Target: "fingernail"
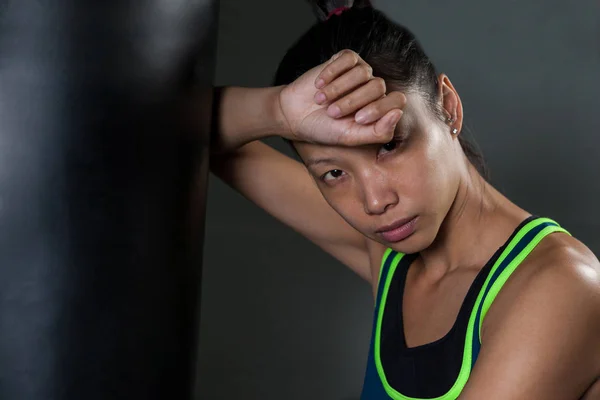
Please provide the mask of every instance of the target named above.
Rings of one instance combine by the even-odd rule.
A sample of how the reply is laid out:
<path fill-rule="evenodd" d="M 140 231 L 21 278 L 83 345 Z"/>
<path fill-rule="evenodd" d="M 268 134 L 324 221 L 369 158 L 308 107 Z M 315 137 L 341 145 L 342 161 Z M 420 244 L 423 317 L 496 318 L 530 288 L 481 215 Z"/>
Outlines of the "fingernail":
<path fill-rule="evenodd" d="M 383 117 L 381 121 L 384 123 L 384 127 L 387 126 L 393 129 L 395 129 L 395 125 L 398 123 L 402 113 L 401 111 L 396 111 Z M 376 128 L 374 132 L 376 136 L 380 136 L 384 134 L 390 132 L 385 128 L 384 128 L 380 131 L 379 132 Z"/>
<path fill-rule="evenodd" d="M 317 104 L 320 104 L 326 101 L 326 95 L 322 92 L 318 92 L 315 97 L 315 102 L 316 100 Z"/>
<path fill-rule="evenodd" d="M 399 121 L 401 117 L 402 112 L 400 111 L 395 111 L 389 116 L 388 123 L 391 127 L 395 126 Z"/>
<path fill-rule="evenodd" d="M 316 87 L 319 89 L 320 89 L 325 85 L 325 81 L 323 79 L 319 79 L 316 83 Z"/>
<path fill-rule="evenodd" d="M 361 110 L 362 111 L 357 112 L 355 116 L 355 121 L 359 123 L 365 123 L 367 119 L 367 114 L 365 111 Z"/>
<path fill-rule="evenodd" d="M 334 105 L 333 105 L 329 107 L 328 111 L 328 115 L 334 118 L 336 118 L 341 115 L 341 110 L 338 106 Z"/>

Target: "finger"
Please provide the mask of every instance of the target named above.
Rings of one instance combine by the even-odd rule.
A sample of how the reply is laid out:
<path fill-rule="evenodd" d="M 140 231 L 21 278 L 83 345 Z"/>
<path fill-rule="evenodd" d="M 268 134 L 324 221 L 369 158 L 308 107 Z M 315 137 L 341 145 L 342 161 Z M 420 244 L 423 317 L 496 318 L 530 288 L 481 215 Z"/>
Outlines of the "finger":
<path fill-rule="evenodd" d="M 339 118 L 351 114 L 386 95 L 386 85 L 384 80 L 380 78 L 372 78 L 366 83 L 354 90 L 352 89 L 345 91 L 346 95 L 329 106 L 326 113 L 333 118 Z M 367 72 L 357 72 L 353 74 L 354 70 L 359 71 L 362 69 L 357 67 L 325 88 L 328 89 L 333 86 L 332 91 L 337 90 L 341 91 L 342 87 L 346 88 L 351 86 L 353 83 L 358 81 L 359 74 L 364 74 Z M 338 85 L 337 82 L 345 80 Z"/>
<path fill-rule="evenodd" d="M 362 124 L 369 124 L 374 122 L 386 115 L 390 110 L 397 109 L 403 109 L 407 100 L 405 95 L 401 92 L 396 91 L 388 94 L 384 97 L 370 103 L 359 110 L 355 115 L 355 122 Z"/>
<path fill-rule="evenodd" d="M 355 52 L 350 50 L 342 50 L 342 51 L 333 56 L 316 78 L 315 81 L 315 86 L 320 89 L 357 65 L 359 62 L 363 62 L 359 55 Z"/>
<path fill-rule="evenodd" d="M 374 124 L 373 131 L 374 136 L 378 138 L 385 143 L 389 142 L 394 136 L 395 130 L 398 123 L 402 116 L 403 112 L 401 109 L 393 109 L 387 113 L 384 117 L 379 120 Z M 370 126 L 368 125 L 363 127 L 366 128 Z"/>
<path fill-rule="evenodd" d="M 344 134 L 340 136 L 339 141 L 340 145 L 349 146 L 354 146 L 379 143 L 386 143 L 392 140 L 395 129 L 402 115 L 402 110 L 398 109 L 395 109 L 390 111 L 382 118 L 374 124 L 366 125 L 352 124 L 350 128 L 344 132 Z"/>
<path fill-rule="evenodd" d="M 331 82 L 315 94 L 315 101 L 319 104 L 323 104 L 327 102 L 331 103 L 339 99 L 373 80 L 372 69 L 368 64 L 363 63 L 356 66 Z M 380 96 L 385 94 L 385 83 L 382 79 L 383 86 L 383 91 Z"/>

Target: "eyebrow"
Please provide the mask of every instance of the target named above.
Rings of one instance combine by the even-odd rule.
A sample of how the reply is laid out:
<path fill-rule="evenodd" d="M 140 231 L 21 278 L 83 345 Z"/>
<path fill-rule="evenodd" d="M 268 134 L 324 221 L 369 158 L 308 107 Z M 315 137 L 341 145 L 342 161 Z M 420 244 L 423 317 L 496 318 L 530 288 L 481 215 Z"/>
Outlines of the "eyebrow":
<path fill-rule="evenodd" d="M 309 159 L 306 161 L 306 165 L 309 166 L 314 166 L 320 164 L 333 164 L 337 162 L 338 161 L 334 158 L 312 158 L 314 159 Z"/>

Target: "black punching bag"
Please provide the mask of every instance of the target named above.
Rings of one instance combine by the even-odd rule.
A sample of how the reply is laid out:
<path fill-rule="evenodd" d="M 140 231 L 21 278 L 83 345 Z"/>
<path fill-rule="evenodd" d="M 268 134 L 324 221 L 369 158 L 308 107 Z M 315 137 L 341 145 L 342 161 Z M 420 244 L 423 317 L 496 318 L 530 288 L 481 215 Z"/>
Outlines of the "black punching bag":
<path fill-rule="evenodd" d="M 208 173 L 207 146 L 211 104 L 210 95 L 215 58 L 217 3 L 211 0 L 0 0 L 0 399 L 5 400 L 156 400 L 194 399 L 206 185 Z M 194 98 L 194 116 L 183 116 Z"/>

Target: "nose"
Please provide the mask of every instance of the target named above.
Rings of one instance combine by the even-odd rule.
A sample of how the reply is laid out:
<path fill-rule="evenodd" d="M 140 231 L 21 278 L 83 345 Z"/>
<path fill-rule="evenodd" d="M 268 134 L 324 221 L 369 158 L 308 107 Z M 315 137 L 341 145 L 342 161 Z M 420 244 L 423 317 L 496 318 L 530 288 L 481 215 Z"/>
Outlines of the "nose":
<path fill-rule="evenodd" d="M 369 215 L 379 215 L 384 213 L 398 203 L 399 199 L 396 191 L 386 180 L 383 176 L 370 176 L 365 179 L 363 187 L 364 201 L 364 206 L 365 212 Z"/>

